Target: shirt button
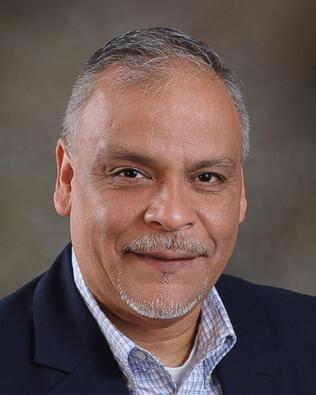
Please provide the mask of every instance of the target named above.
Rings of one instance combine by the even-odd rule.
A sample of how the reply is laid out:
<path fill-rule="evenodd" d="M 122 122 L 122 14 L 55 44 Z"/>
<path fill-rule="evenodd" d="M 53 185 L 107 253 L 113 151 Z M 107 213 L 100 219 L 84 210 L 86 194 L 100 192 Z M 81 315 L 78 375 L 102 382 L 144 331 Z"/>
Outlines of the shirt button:
<path fill-rule="evenodd" d="M 138 351 L 137 350 L 136 355 L 140 360 L 145 361 L 147 358 L 146 354 L 142 351 Z"/>
<path fill-rule="evenodd" d="M 132 382 L 129 381 L 127 385 L 128 389 L 131 391 L 133 391 L 134 390 L 134 386 Z"/>

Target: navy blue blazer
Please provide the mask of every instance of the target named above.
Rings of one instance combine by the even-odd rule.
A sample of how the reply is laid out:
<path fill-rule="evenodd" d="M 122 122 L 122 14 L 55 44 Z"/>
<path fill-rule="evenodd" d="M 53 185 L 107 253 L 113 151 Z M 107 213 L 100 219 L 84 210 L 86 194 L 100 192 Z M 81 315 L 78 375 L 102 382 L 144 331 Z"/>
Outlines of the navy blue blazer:
<path fill-rule="evenodd" d="M 69 244 L 48 271 L 0 302 L 0 395 L 121 395 L 128 394 L 125 380 L 104 338 L 78 292 L 73 280 L 71 262 L 71 248 Z M 278 289 L 255 285 L 227 275 L 222 275 L 216 286 L 230 317 L 237 335 L 237 344 L 223 359 L 217 369 L 224 395 L 316 395 L 316 298 Z"/>

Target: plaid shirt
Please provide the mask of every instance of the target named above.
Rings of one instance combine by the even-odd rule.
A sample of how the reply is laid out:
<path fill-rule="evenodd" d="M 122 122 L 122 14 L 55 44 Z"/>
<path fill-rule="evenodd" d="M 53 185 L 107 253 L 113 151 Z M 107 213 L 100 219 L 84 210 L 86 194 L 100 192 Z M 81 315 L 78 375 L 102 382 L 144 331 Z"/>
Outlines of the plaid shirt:
<path fill-rule="evenodd" d="M 75 283 L 82 297 L 106 339 L 114 356 L 126 378 L 129 391 L 134 395 L 165 395 L 174 394 L 185 395 L 222 394 L 220 384 L 215 374 L 214 369 L 225 355 L 230 351 L 236 342 L 236 336 L 227 313 L 214 286 L 202 304 L 201 317 L 197 335 L 197 349 L 191 365 L 187 371 L 179 388 L 158 358 L 138 346 L 117 329 L 109 320 L 101 309 L 85 283 L 73 250 L 72 251 L 72 263 Z"/>

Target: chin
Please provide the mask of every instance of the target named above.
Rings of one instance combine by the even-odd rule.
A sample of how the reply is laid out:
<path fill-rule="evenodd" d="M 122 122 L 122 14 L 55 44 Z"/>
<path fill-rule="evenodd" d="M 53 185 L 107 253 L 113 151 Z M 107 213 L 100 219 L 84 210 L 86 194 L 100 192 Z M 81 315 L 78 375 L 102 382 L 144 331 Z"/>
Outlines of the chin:
<path fill-rule="evenodd" d="M 121 300 L 134 312 L 144 317 L 155 319 L 165 320 L 178 318 L 186 315 L 191 311 L 207 296 L 209 289 L 209 283 L 207 279 L 200 285 L 198 290 L 193 293 L 192 297 L 189 300 L 183 291 L 183 288 L 177 291 L 174 286 L 169 286 L 166 284 L 157 288 L 154 293 L 150 290 L 150 296 L 141 295 L 135 295 L 135 292 L 129 291 L 124 283 L 119 280 L 117 289 L 118 289 Z"/>

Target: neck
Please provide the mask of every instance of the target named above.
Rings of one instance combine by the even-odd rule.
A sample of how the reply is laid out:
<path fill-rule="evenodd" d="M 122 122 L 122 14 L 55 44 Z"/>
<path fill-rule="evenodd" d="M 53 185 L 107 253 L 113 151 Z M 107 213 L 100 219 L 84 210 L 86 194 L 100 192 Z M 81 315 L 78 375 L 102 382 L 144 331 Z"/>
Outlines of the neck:
<path fill-rule="evenodd" d="M 157 357 L 166 367 L 176 367 L 180 366 L 185 362 L 189 355 L 194 343 L 196 335 L 201 306 L 199 305 L 188 314 L 178 319 L 170 320 L 162 320 L 142 319 L 136 322 L 124 319 L 106 310 L 106 314 L 114 325 L 125 335 L 142 348 L 147 350 Z"/>

